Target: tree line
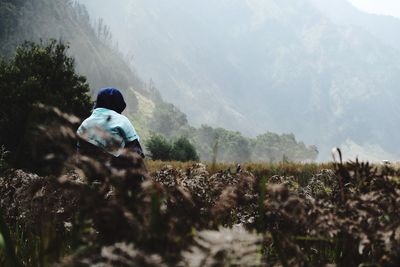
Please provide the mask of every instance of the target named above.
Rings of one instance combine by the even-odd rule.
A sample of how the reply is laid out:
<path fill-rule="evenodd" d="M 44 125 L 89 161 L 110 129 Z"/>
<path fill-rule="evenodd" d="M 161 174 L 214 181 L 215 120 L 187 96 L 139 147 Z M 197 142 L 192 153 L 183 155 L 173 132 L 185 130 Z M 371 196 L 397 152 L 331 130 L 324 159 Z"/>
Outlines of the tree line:
<path fill-rule="evenodd" d="M 195 147 L 200 159 L 207 161 L 212 161 L 215 157 L 217 161 L 226 162 L 244 162 L 248 161 L 271 162 L 278 162 L 284 159 L 289 161 L 302 162 L 306 162 L 315 161 L 318 156 L 318 150 L 316 146 L 306 146 L 303 142 L 297 141 L 294 134 L 278 134 L 270 132 L 260 135 L 254 138 L 250 138 L 243 136 L 240 132 L 227 130 L 222 128 L 215 128 L 206 125 L 196 128 L 189 125 L 186 115 L 174 106 L 170 104 L 162 103 L 157 105 L 152 118 L 148 123 L 148 127 L 157 135 L 149 140 L 160 138 L 159 135 L 163 136 L 166 140 L 175 140 L 180 137 L 188 139 Z"/>

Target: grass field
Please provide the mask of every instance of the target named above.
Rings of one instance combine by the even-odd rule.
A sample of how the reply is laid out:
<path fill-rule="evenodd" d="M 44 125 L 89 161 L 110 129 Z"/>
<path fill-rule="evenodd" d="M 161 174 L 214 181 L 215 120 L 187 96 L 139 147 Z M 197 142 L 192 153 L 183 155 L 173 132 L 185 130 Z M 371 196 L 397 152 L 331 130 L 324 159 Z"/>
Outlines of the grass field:
<path fill-rule="evenodd" d="M 8 170 L 0 177 L 0 192 L 3 219 L 0 260 L 1 266 L 92 266 L 328 266 L 399 266 L 400 225 L 400 187 L 398 170 L 387 166 L 370 166 L 364 163 L 355 162 L 350 164 L 308 164 L 286 163 L 274 164 L 252 163 L 241 164 L 240 169 L 234 164 L 212 164 L 146 161 L 146 168 L 134 154 L 126 159 L 136 164 L 122 170 L 89 158 L 81 159 L 75 167 L 57 176 L 43 177 L 16 170 Z"/>

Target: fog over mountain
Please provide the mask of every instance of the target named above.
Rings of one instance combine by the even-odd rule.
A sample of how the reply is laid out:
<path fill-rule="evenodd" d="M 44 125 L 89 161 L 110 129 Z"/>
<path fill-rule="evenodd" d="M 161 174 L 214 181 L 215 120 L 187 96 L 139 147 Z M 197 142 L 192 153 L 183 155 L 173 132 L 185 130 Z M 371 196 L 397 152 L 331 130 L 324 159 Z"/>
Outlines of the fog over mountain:
<path fill-rule="evenodd" d="M 400 49 L 400 19 L 395 17 L 378 15 L 363 13 L 346 0 L 337 0 L 333 1 L 329 0 L 311 0 L 317 7 L 335 23 L 344 26 L 358 26 L 366 30 L 387 45 Z"/>
<path fill-rule="evenodd" d="M 393 18 L 362 13 L 345 0 L 206 0 L 202 1 L 172 0 L 120 0 L 116 1 L 98 0 L 79 0 L 86 5 L 92 17 L 102 17 L 110 27 L 122 50 L 133 57 L 134 66 L 141 76 L 153 80 L 165 99 L 181 108 L 194 125 L 206 124 L 238 130 L 249 135 L 255 135 L 266 131 L 283 132 L 293 132 L 300 140 L 319 146 L 321 159 L 328 159 L 331 146 L 342 146 L 349 156 L 358 155 L 365 159 L 396 159 L 400 140 L 396 137 L 400 127 L 400 92 L 398 88 L 400 84 L 400 20 Z"/>

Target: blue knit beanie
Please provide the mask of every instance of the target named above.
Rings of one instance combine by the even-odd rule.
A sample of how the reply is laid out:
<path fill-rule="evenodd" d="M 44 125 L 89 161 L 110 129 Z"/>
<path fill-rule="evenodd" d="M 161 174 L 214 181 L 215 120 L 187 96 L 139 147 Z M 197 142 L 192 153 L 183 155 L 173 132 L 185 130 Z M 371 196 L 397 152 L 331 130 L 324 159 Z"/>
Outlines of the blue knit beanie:
<path fill-rule="evenodd" d="M 116 111 L 118 113 L 122 113 L 126 107 L 126 103 L 125 102 L 122 94 L 118 89 L 114 88 L 103 88 L 105 89 L 101 89 L 97 96 L 96 105 L 95 103 L 95 108 L 104 108 Z"/>

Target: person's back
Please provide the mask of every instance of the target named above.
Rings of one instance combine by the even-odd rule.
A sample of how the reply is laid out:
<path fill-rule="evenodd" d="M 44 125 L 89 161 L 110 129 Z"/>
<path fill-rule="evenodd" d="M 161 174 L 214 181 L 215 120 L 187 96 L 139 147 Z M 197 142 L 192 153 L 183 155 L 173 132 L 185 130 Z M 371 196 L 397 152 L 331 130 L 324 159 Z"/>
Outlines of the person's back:
<path fill-rule="evenodd" d="M 139 137 L 130 121 L 125 116 L 121 114 L 126 107 L 126 104 L 121 93 L 116 88 L 107 88 L 100 91 L 97 97 L 95 109 L 90 117 L 83 121 L 77 131 L 78 135 L 81 139 L 78 145 L 81 149 L 91 149 L 95 146 L 115 157 L 119 157 L 124 149 L 127 148 L 144 156 L 139 141 Z"/>

